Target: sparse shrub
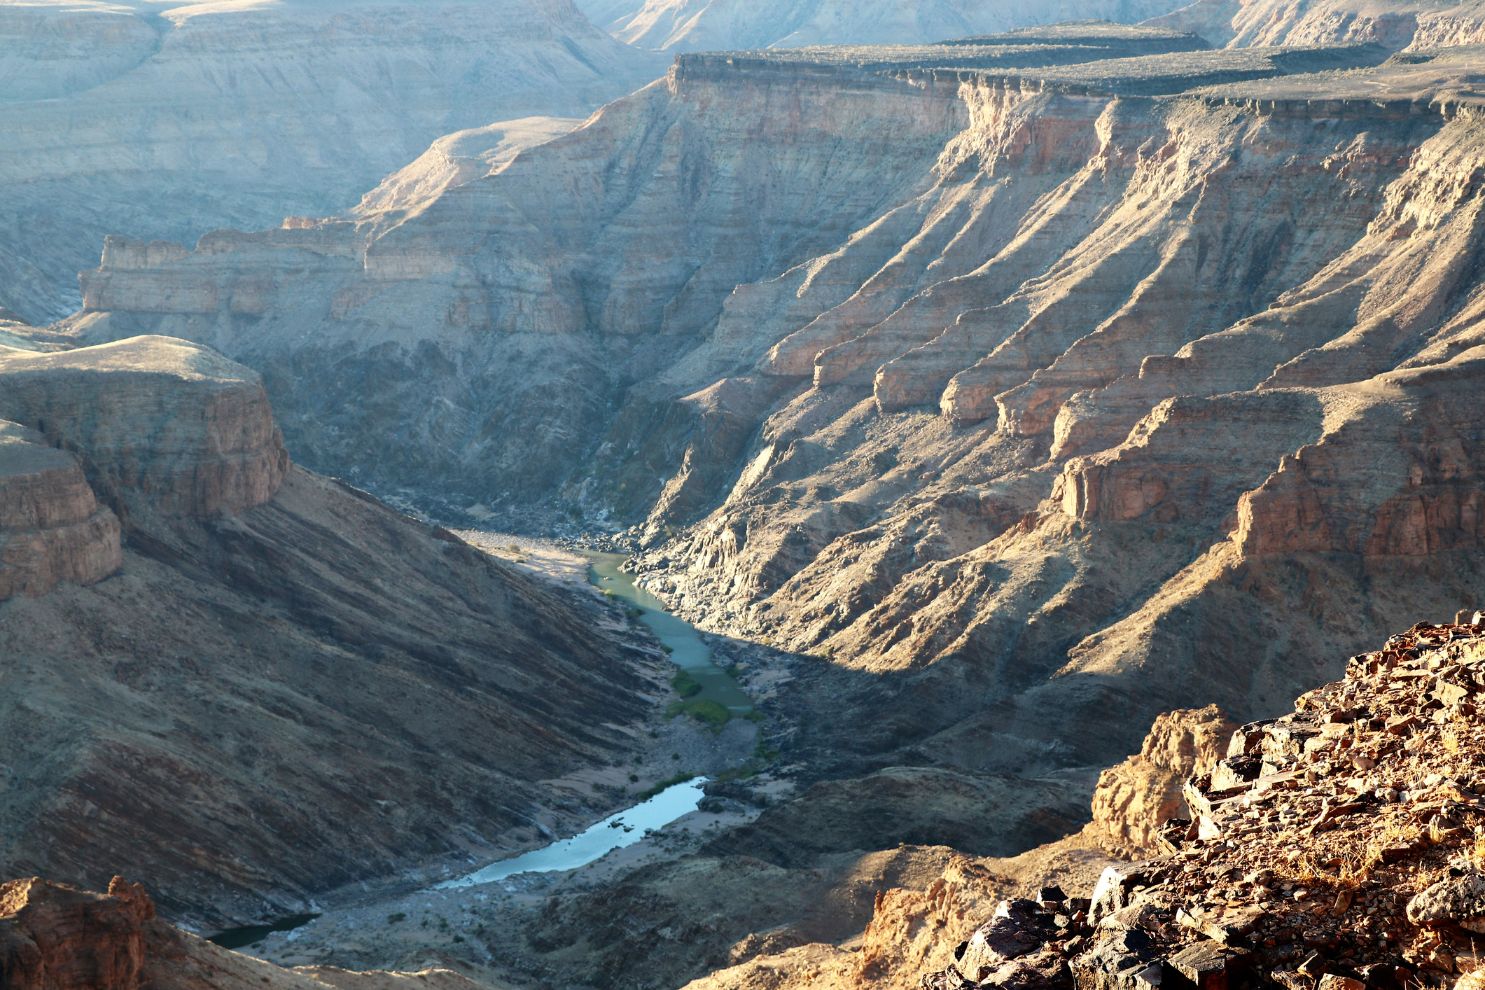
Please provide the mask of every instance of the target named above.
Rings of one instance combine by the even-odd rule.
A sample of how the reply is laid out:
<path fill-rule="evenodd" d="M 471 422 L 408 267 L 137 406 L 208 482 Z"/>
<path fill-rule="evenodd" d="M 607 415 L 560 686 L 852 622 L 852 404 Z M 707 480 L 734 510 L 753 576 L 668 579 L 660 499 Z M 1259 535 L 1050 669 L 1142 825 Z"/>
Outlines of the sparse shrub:
<path fill-rule="evenodd" d="M 688 671 L 680 670 L 671 678 L 671 685 L 674 691 L 683 698 L 691 698 L 702 693 L 703 687 Z"/>
<path fill-rule="evenodd" d="M 723 705 L 710 699 L 692 699 L 672 703 L 667 709 L 667 716 L 672 718 L 682 715 L 686 715 L 719 732 L 732 718 L 731 712 Z"/>

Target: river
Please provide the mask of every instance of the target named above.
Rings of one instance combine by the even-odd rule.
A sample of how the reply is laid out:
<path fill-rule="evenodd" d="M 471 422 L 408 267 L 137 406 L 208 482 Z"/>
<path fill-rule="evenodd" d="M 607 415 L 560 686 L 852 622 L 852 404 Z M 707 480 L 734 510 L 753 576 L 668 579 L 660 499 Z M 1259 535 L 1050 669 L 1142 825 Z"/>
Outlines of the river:
<path fill-rule="evenodd" d="M 464 887 L 504 880 L 521 874 L 568 871 L 593 863 L 614 851 L 642 841 L 648 831 L 657 830 L 698 809 L 708 777 L 697 777 L 673 783 L 637 804 L 612 815 L 580 833 L 517 856 L 493 862 L 476 871 L 436 885 L 439 890 Z M 632 575 L 621 570 L 627 558 L 621 554 L 584 552 L 589 564 L 588 579 L 607 595 L 639 610 L 637 618 L 662 644 L 674 664 L 689 677 L 693 685 L 679 704 L 717 705 L 731 716 L 752 712 L 752 701 L 729 672 L 717 665 L 712 651 L 695 627 L 667 612 L 662 602 L 638 586 Z M 257 943 L 270 933 L 290 931 L 312 921 L 316 915 L 300 915 L 270 924 L 229 930 L 210 937 L 212 941 L 230 948 L 244 948 Z M 501 542 L 510 539 L 499 533 Z"/>

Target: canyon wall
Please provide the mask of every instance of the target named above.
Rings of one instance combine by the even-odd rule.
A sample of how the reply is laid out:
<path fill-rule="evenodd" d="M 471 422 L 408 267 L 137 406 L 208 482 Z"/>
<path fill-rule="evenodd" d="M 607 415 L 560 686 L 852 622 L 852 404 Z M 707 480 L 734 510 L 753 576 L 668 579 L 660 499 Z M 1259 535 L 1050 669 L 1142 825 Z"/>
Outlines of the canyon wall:
<path fill-rule="evenodd" d="M 0 211 L 0 304 L 34 321 L 61 315 L 76 307 L 76 272 L 96 263 L 102 236 L 122 231 L 186 240 L 222 226 L 263 226 L 290 215 L 344 210 L 387 173 L 413 160 L 442 134 L 534 114 L 578 117 L 663 73 L 664 61 L 626 47 L 596 29 L 566 0 L 317 3 L 291 0 L 247 4 L 181 3 L 48 3 L 0 5 L 0 179 L 10 191 Z"/>
<path fill-rule="evenodd" d="M 116 572 L 122 563 L 121 528 L 115 513 L 100 505 L 75 456 L 47 445 L 43 436 L 14 423 L 0 421 L 0 534 L 0 601 L 19 594 L 38 595 L 48 592 L 64 581 L 90 585 Z"/>
<path fill-rule="evenodd" d="M 858 779 L 905 758 L 964 774 L 1049 772 L 1129 754 L 1158 711 L 1215 701 L 1244 719 L 1327 672 L 1295 661 L 1363 642 L 1437 603 L 1471 599 L 1480 581 L 1477 489 L 1481 168 L 1485 161 L 1473 49 L 1390 58 L 1386 45 L 1206 51 L 1194 38 L 1152 29 L 1076 26 L 969 45 L 680 57 L 667 80 L 611 105 L 582 127 L 446 193 L 404 223 L 332 221 L 208 237 L 191 253 L 116 241 L 85 285 L 86 309 L 63 329 L 87 341 L 158 331 L 208 342 L 262 370 L 298 457 L 393 488 L 436 490 L 443 509 L 511 510 L 556 501 L 577 513 L 634 525 L 646 582 L 708 628 L 808 655 L 777 699 L 800 727 L 794 745 Z"/>
<path fill-rule="evenodd" d="M 153 336 L 64 351 L 20 336 L 0 352 L 0 657 L 0 734 L 8 741 L 0 765 L 0 859 L 8 871 L 100 885 L 118 867 L 147 877 L 172 917 L 215 929 L 306 911 L 328 889 L 413 867 L 499 858 L 605 813 L 610 799 L 568 775 L 630 753 L 658 697 L 664 661 L 620 643 L 595 600 L 538 584 L 441 531 L 413 522 L 361 492 L 290 465 L 258 375 L 194 343 Z"/>

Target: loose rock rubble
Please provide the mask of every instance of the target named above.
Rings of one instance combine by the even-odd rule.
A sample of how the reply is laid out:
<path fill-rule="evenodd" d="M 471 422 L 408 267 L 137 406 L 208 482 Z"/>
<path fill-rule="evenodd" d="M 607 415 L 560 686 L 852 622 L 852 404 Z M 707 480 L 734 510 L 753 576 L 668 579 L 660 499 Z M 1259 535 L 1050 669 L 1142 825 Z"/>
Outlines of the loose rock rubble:
<path fill-rule="evenodd" d="M 1291 990 L 1485 986 L 1485 709 L 1485 613 L 1475 612 L 1447 626 L 1420 624 L 1375 652 L 1351 658 L 1345 678 L 1300 696 L 1293 715 L 1244 725 L 1233 735 L 1225 760 L 1185 785 L 1192 820 L 1172 819 L 1161 833 L 1164 857 L 1108 868 L 1087 901 L 1048 889 L 1039 899 L 1004 902 L 993 919 L 957 950 L 955 966 L 923 979 L 926 990 L 966 990 L 989 987 L 1133 990 L 1278 986 Z"/>

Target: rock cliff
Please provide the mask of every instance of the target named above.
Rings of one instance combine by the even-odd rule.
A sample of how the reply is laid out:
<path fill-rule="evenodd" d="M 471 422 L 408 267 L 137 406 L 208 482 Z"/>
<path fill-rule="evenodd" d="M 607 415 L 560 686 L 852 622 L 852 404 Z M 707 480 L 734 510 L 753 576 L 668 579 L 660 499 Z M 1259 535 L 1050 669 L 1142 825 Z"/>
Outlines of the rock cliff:
<path fill-rule="evenodd" d="M 115 573 L 123 563 L 119 521 L 112 511 L 100 505 L 75 456 L 47 445 L 43 436 L 10 422 L 0 422 L 0 601 L 19 595 L 43 595 L 65 581 L 90 585 Z"/>
<path fill-rule="evenodd" d="M 10 191 L 0 211 L 0 303 L 34 321 L 60 316 L 77 305 L 75 272 L 96 263 L 102 235 L 126 230 L 150 238 L 192 239 L 219 226 L 263 226 L 287 216 L 344 210 L 386 174 L 411 161 L 444 133 L 534 114 L 579 116 L 661 74 L 665 65 L 602 34 L 565 0 L 307 2 L 292 0 L 253 3 L 45 2 L 0 4 L 0 179 Z"/>
<path fill-rule="evenodd" d="M 142 887 L 115 876 L 104 895 L 32 878 L 0 884 L 0 979 L 8 990 L 277 990 L 322 990 L 331 986 L 347 990 L 397 990 L 406 986 L 435 990 L 476 990 L 480 985 L 447 970 L 413 974 L 330 972 L 282 969 L 228 951 L 173 928 L 156 917 L 154 903 Z"/>
<path fill-rule="evenodd" d="M 166 338 L 144 337 L 81 350 L 46 353 L 0 348 L 0 415 L 40 430 L 53 444 L 81 454 L 93 484 L 113 504 L 123 509 L 202 517 L 243 511 L 267 502 L 280 489 L 289 461 L 258 375 L 199 346 Z"/>
<path fill-rule="evenodd" d="M 0 777 L 0 860 L 11 870 L 99 884 L 114 867 L 148 877 L 171 916 L 213 929 L 297 913 L 334 887 L 440 860 L 497 857 L 605 810 L 591 788 L 563 777 L 633 750 L 657 689 L 660 662 L 620 644 L 593 603 L 535 583 L 447 534 L 406 519 L 363 493 L 289 465 L 257 375 L 191 342 L 153 337 L 56 352 L 12 349 L 0 355 L 0 405 L 15 422 L 0 427 L 0 657 L 0 732 L 7 740 Z"/>

